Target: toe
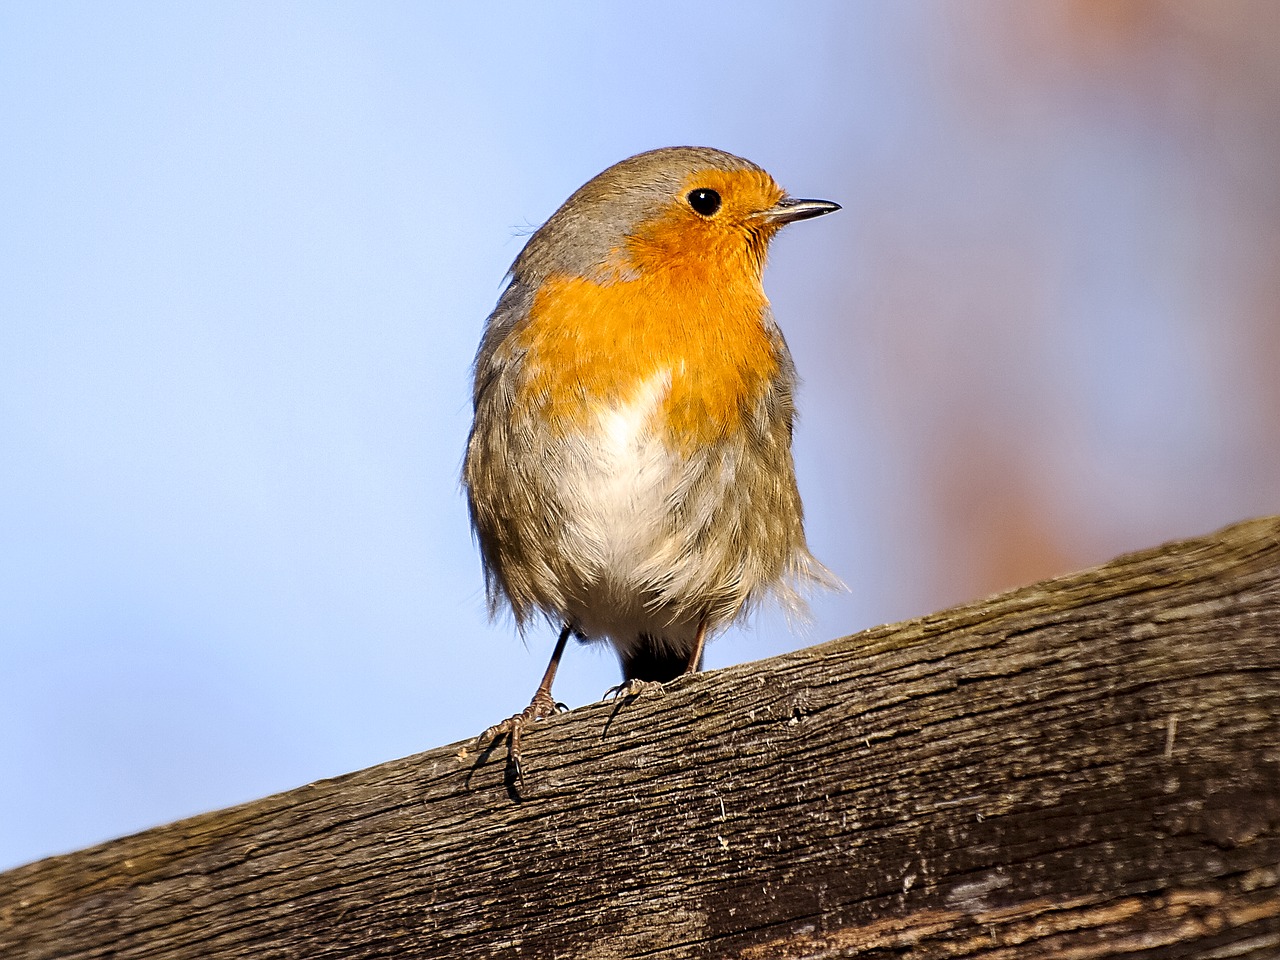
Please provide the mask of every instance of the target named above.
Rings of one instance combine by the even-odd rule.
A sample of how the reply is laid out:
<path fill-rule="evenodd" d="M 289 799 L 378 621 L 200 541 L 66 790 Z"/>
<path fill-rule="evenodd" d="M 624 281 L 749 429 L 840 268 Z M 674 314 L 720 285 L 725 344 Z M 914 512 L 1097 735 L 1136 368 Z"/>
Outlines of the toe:
<path fill-rule="evenodd" d="M 665 693 L 664 685 L 660 682 L 633 678 L 611 688 L 606 692 L 605 697 L 609 699 L 629 699 L 648 692 L 659 694 Z"/>

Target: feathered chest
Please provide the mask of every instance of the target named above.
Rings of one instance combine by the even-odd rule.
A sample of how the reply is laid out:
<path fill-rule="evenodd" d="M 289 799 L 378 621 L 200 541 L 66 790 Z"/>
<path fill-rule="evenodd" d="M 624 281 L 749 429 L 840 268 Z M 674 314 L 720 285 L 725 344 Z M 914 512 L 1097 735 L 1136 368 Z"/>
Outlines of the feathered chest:
<path fill-rule="evenodd" d="M 523 410 L 534 413 L 554 432 L 598 431 L 613 411 L 638 432 L 661 437 L 670 448 L 685 451 L 725 438 L 742 427 L 742 419 L 780 373 L 780 344 L 767 322 L 768 303 L 758 285 L 711 284 L 643 276 L 637 279 L 603 284 L 579 278 L 551 278 L 543 282 L 532 301 L 527 318 L 512 331 L 512 345 L 522 356 L 515 400 Z"/>

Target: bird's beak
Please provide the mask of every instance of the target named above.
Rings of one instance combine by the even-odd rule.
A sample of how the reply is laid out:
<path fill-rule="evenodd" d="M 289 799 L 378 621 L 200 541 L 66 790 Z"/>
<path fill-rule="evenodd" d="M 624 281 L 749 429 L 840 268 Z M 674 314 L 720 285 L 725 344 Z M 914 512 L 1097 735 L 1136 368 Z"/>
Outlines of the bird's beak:
<path fill-rule="evenodd" d="M 768 222 L 779 226 L 789 223 L 821 216 L 841 209 L 840 205 L 831 201 L 785 197 L 774 206 L 761 212 L 760 216 Z"/>

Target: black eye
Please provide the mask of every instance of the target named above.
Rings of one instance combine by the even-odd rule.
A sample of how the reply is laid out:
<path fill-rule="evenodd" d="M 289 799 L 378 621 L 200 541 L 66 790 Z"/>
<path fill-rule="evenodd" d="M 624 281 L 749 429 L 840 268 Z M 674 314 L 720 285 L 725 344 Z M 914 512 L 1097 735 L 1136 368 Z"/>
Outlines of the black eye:
<path fill-rule="evenodd" d="M 721 197 L 717 191 L 706 188 L 700 188 L 692 191 L 687 195 L 687 200 L 694 211 L 703 216 L 711 217 L 721 208 Z"/>

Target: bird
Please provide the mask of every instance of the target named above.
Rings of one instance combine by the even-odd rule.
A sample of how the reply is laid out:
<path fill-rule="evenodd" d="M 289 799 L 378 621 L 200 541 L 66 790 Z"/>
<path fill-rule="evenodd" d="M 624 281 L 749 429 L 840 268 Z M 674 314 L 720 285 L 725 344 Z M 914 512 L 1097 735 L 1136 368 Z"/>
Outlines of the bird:
<path fill-rule="evenodd" d="M 509 610 L 521 632 L 540 614 L 560 630 L 553 653 L 529 707 L 480 734 L 480 744 L 508 735 L 508 762 L 522 778 L 521 735 L 562 708 L 550 691 L 568 640 L 612 644 L 620 660 L 624 682 L 610 692 L 625 697 L 700 669 L 707 640 L 770 598 L 803 615 L 808 588 L 840 586 L 807 546 L 791 448 L 797 377 L 793 359 L 764 292 L 762 279 L 769 242 L 784 225 L 840 210 L 832 201 L 791 198 L 763 168 L 741 157 L 709 147 L 678 146 L 645 151 L 614 164 L 576 190 L 528 240 L 511 267 L 496 307 L 486 321 L 473 368 L 473 419 L 461 472 L 473 531 L 480 550 L 490 616 Z"/>

